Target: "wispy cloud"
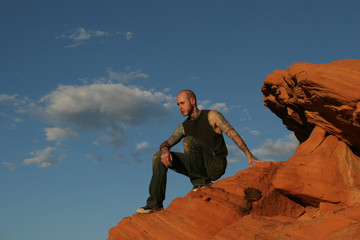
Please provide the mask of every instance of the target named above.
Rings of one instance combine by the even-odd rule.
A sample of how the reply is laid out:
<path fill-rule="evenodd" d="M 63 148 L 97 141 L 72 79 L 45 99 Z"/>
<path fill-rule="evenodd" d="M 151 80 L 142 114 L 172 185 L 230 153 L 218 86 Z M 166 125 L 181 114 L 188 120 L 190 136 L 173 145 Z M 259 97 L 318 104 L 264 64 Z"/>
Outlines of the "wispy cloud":
<path fill-rule="evenodd" d="M 64 153 L 56 148 L 54 147 L 47 147 L 47 148 L 40 150 L 34 150 L 36 151 L 30 153 L 31 156 L 33 156 L 32 158 L 28 158 L 23 161 L 25 165 L 32 165 L 34 164 L 42 168 L 46 168 L 55 164 L 59 162 L 63 159 L 64 155 Z"/>
<path fill-rule="evenodd" d="M 115 81 L 123 83 L 127 83 L 135 79 L 143 78 L 145 79 L 149 77 L 150 76 L 146 74 L 139 70 L 128 72 L 122 73 L 124 72 L 118 72 L 114 71 L 110 68 L 108 69 L 109 79 L 111 81 Z"/>
<path fill-rule="evenodd" d="M 227 107 L 226 103 L 216 103 L 212 105 L 211 104 L 210 109 L 220 111 L 218 112 L 222 112 L 224 113 L 229 112 L 229 108 Z"/>
<path fill-rule="evenodd" d="M 283 138 L 275 140 L 271 139 L 269 139 L 265 140 L 265 141 L 260 148 L 252 150 L 252 153 L 260 158 L 263 158 L 268 160 L 272 160 L 272 158 L 274 158 L 282 160 L 286 160 L 292 156 L 295 152 L 296 148 L 297 147 L 299 143 L 294 134 L 289 134 L 291 135 L 288 135 Z"/>
<path fill-rule="evenodd" d="M 147 141 L 142 141 L 144 142 L 137 143 L 136 146 L 136 150 L 131 153 L 132 159 L 133 159 L 135 163 L 140 163 L 144 162 L 145 159 L 149 159 L 149 157 L 151 158 L 156 150 L 151 147 L 149 142 Z"/>
<path fill-rule="evenodd" d="M 149 142 L 145 141 L 140 143 L 139 142 L 136 146 L 136 149 L 139 150 L 146 149 L 150 147 L 150 146 Z"/>
<path fill-rule="evenodd" d="M 256 149 L 250 150 L 254 155 L 261 160 L 269 161 L 282 160 L 286 160 L 292 156 L 295 152 L 296 148 L 299 143 L 294 134 L 290 134 L 282 138 L 275 140 L 271 139 L 267 139 L 261 146 L 261 147 Z M 233 164 L 239 162 L 239 159 L 246 158 L 245 154 L 233 143 L 227 143 L 228 153 L 228 165 Z M 246 132 L 251 129 L 245 128 Z M 255 131 L 255 135 L 257 135 L 257 131 Z"/>
<path fill-rule="evenodd" d="M 28 105 L 30 101 L 27 97 L 19 97 L 19 95 L 0 94 L 0 104 L 4 105 L 5 106 L 15 106 L 16 110 L 12 108 L 1 108 L 1 110 L 5 112 L 0 112 L 0 117 L 2 117 L 6 119 L 5 121 L 1 120 L 0 128 L 15 130 L 17 128 L 17 124 L 18 124 L 25 121 L 22 117 L 16 116 L 19 114 L 18 109 L 20 107 L 26 105 Z"/>
<path fill-rule="evenodd" d="M 16 95 L 0 94 L 0 103 L 2 103 L 15 102 L 17 95 Z"/>
<path fill-rule="evenodd" d="M 66 39 L 71 41 L 72 42 L 65 47 L 68 48 L 72 48 L 77 47 L 92 39 L 103 39 L 106 37 L 112 37 L 118 35 L 123 36 L 125 40 L 129 40 L 133 38 L 134 34 L 131 32 L 117 32 L 114 34 L 107 32 L 108 31 L 96 30 L 86 29 L 82 27 L 77 27 L 79 28 L 72 29 L 68 31 L 61 34 L 55 36 L 56 39 Z"/>
<path fill-rule="evenodd" d="M 240 105 L 232 105 L 228 106 L 228 104 L 224 102 L 220 102 L 214 103 L 212 101 L 208 100 L 198 100 L 198 105 L 199 109 L 207 109 L 216 110 L 222 113 L 228 113 L 235 110 L 241 113 L 241 116 L 240 121 L 251 120 L 251 117 L 249 112 L 247 108 L 244 108 Z"/>
<path fill-rule="evenodd" d="M 244 153 L 239 149 L 239 147 L 234 144 L 230 143 L 227 144 L 228 154 L 227 161 L 229 165 L 234 164 L 238 162 L 240 158 L 245 157 Z"/>
<path fill-rule="evenodd" d="M 134 37 L 134 33 L 128 31 L 124 33 L 119 32 L 121 33 L 118 34 L 123 35 L 124 35 L 127 41 L 128 40 L 129 40 L 133 38 Z"/>
<path fill-rule="evenodd" d="M 8 162 L 2 162 L 2 165 L 6 167 L 10 170 L 12 170 L 16 169 L 16 165 L 12 163 Z"/>
<path fill-rule="evenodd" d="M 16 106 L 22 105 L 28 103 L 29 101 L 30 100 L 26 97 L 22 97 L 24 98 L 19 97 L 19 95 L 15 94 L 16 95 L 0 94 L 0 103 L 5 104 L 12 104 Z"/>
<path fill-rule="evenodd" d="M 198 101 L 198 105 L 199 109 L 207 109 L 216 110 L 223 113 L 229 112 L 229 108 L 226 103 L 212 103 L 211 101 L 207 100 L 201 100 L 203 101 Z"/>
<path fill-rule="evenodd" d="M 241 112 L 242 116 L 241 115 L 240 121 L 247 121 L 252 120 L 252 118 L 250 114 L 250 113 L 247 108 L 243 108 Z"/>
<path fill-rule="evenodd" d="M 244 128 L 239 129 L 240 132 L 244 132 L 249 134 L 253 136 L 257 136 L 261 134 L 261 131 L 259 130 L 249 129 L 251 128 L 246 127 Z"/>

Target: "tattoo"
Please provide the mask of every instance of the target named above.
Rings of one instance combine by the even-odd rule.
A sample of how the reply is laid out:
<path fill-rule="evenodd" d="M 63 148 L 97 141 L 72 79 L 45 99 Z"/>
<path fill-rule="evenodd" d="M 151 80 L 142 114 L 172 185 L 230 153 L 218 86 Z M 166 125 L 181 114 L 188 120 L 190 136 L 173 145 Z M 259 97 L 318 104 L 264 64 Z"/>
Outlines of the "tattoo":
<path fill-rule="evenodd" d="M 245 153 L 249 151 L 244 141 L 231 125 L 223 116 L 222 114 L 216 111 L 211 111 L 209 114 L 209 122 L 212 127 L 213 125 L 214 130 L 217 132 L 216 130 L 219 129 L 223 132 L 234 141 L 241 150 Z"/>
<path fill-rule="evenodd" d="M 175 130 L 171 137 L 161 144 L 160 149 L 161 151 L 163 148 L 167 148 L 168 150 L 173 146 L 177 144 L 184 136 L 184 129 L 182 124 L 181 123 Z"/>

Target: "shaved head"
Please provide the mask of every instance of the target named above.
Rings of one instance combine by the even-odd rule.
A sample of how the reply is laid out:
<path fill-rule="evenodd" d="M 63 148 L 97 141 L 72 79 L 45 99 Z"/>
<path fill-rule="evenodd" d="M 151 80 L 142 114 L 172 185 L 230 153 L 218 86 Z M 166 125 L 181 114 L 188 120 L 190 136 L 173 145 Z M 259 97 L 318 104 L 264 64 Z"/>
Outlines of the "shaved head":
<path fill-rule="evenodd" d="M 196 96 L 194 92 L 190 90 L 189 90 L 185 89 L 187 90 L 183 90 L 177 95 L 179 96 L 181 94 L 186 94 L 187 98 L 189 99 L 193 98 L 195 101 L 195 105 L 197 105 Z"/>

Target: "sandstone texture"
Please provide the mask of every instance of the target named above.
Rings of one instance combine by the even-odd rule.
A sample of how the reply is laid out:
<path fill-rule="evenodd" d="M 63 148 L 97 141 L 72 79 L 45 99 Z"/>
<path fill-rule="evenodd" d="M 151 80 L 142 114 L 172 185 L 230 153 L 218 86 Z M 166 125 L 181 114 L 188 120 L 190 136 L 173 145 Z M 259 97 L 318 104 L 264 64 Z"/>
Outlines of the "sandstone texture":
<path fill-rule="evenodd" d="M 321 64 L 317 65 L 308 63 L 296 63 L 287 70 L 277 70 L 267 76 L 262 87 L 262 91 L 265 97 L 264 102 L 267 107 L 279 117 L 281 118 L 288 129 L 293 131 L 301 143 L 307 139 L 315 125 L 321 127 L 329 134 L 336 136 L 349 145 L 360 149 L 360 60 L 349 59 L 336 61 L 328 64 Z"/>
<path fill-rule="evenodd" d="M 137 214 L 122 219 L 117 226 L 110 229 L 108 240 L 133 239 L 181 240 L 190 239 L 203 240 L 214 239 L 218 240 L 239 239 L 252 240 L 256 239 L 269 240 L 275 239 L 316 240 L 360 239 L 360 142 L 359 138 L 360 104 L 360 60 L 344 60 L 326 64 L 317 65 L 306 63 L 297 63 L 284 71 L 276 70 L 265 79 L 262 89 L 266 106 L 282 119 L 287 128 L 294 131 L 300 142 L 294 155 L 289 160 L 278 162 L 264 162 L 239 172 L 233 176 L 219 180 L 209 187 L 200 189 L 195 192 L 190 191 L 186 196 L 177 198 L 163 211 L 152 214 Z"/>

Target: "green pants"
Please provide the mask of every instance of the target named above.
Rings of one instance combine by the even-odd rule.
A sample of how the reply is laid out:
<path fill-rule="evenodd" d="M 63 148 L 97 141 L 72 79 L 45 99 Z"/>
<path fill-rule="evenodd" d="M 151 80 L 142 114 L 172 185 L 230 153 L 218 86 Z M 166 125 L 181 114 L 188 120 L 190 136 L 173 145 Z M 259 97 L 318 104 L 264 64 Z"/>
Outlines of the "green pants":
<path fill-rule="evenodd" d="M 169 168 L 188 177 L 193 185 L 205 185 L 209 183 L 213 180 L 216 180 L 222 176 L 225 172 L 227 163 L 226 158 L 217 156 L 210 147 L 200 140 L 194 137 L 189 136 L 184 138 L 184 153 L 170 152 L 174 161 L 170 161 L 170 164 L 167 168 L 161 161 L 161 153 L 160 151 L 155 154 L 152 162 L 153 170 L 153 175 L 150 183 L 149 190 L 150 195 L 147 201 L 147 205 L 154 208 L 161 207 L 165 198 L 168 167 Z"/>

